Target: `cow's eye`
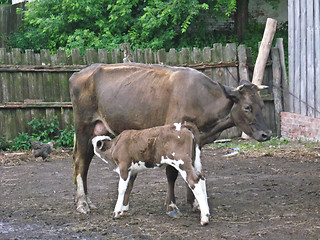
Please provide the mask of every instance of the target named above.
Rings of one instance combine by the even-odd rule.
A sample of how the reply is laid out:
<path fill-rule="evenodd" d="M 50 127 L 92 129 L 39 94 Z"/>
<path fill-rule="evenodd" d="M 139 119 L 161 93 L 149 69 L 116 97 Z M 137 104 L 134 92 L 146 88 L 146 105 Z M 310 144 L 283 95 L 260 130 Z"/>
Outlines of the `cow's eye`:
<path fill-rule="evenodd" d="M 249 105 L 244 105 L 243 108 L 243 110 L 247 112 L 251 112 L 252 110 L 251 106 Z"/>

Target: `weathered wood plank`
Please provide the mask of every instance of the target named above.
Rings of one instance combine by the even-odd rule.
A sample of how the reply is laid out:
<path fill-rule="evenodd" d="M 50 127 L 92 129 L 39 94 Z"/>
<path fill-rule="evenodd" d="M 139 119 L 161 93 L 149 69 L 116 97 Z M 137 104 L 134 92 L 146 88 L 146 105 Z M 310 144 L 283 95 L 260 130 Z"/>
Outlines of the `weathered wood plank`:
<path fill-rule="evenodd" d="M 299 48 L 300 48 L 299 52 L 300 60 L 299 58 L 300 68 L 300 80 L 299 78 L 300 84 L 300 114 L 305 115 L 307 114 L 308 103 L 307 102 L 307 46 L 306 39 L 307 41 L 306 26 L 304 25 L 306 22 L 306 2 L 302 1 L 300 5 L 300 14 L 301 22 L 299 22 L 300 28 L 300 44 Z"/>
<path fill-rule="evenodd" d="M 223 51 L 222 44 L 218 43 L 213 45 L 212 54 L 212 62 L 215 63 L 222 63 L 223 61 Z M 224 72 L 224 70 L 221 66 L 221 68 L 217 68 L 212 71 L 212 75 L 214 80 L 219 82 L 223 84 L 226 84 Z"/>
<path fill-rule="evenodd" d="M 87 65 L 91 65 L 91 64 L 99 62 L 98 61 L 98 55 L 96 50 L 94 49 L 87 49 L 86 52 L 86 61 Z"/>
<path fill-rule="evenodd" d="M 145 63 L 150 64 L 155 63 L 153 62 L 154 60 L 153 53 L 151 48 L 147 48 L 149 49 L 145 49 Z"/>
<path fill-rule="evenodd" d="M 98 62 L 101 63 L 108 63 L 108 55 L 106 49 L 98 49 Z"/>
<path fill-rule="evenodd" d="M 247 63 L 248 60 L 247 53 L 245 45 L 239 45 L 238 48 L 238 52 L 239 68 L 238 66 L 239 72 L 239 81 L 246 80 L 246 81 L 250 81 L 249 74 L 249 69 Z"/>
<path fill-rule="evenodd" d="M 7 59 L 6 49 L 4 48 L 0 48 L 0 64 L 7 64 L 7 60 L 6 57 Z"/>
<path fill-rule="evenodd" d="M 46 49 L 41 49 L 40 52 L 40 57 L 41 65 L 50 65 L 51 63 L 51 59 L 50 50 Z"/>
<path fill-rule="evenodd" d="M 71 52 L 72 64 L 74 65 L 78 65 L 83 64 L 83 59 L 80 53 L 80 50 L 78 49 L 72 49 Z"/>
<path fill-rule="evenodd" d="M 306 80 L 305 78 L 306 84 L 306 98 L 307 106 L 306 115 L 311 117 L 315 117 L 315 77 L 314 73 L 315 73 L 314 63 L 315 59 L 315 51 L 314 32 L 313 27 L 314 29 L 314 11 L 313 0 L 307 0 L 306 3 L 306 9 L 307 7 L 306 16 L 307 22 L 306 26 L 303 27 L 306 28 L 306 40 L 307 38 L 306 47 L 306 61 L 305 61 L 307 66 L 306 73 Z M 316 44 L 320 45 L 320 41 Z"/>
<path fill-rule="evenodd" d="M 172 48 L 171 48 L 167 54 L 166 58 L 167 60 L 167 64 L 170 65 L 174 66 L 178 65 L 178 57 L 177 50 Z"/>
<path fill-rule="evenodd" d="M 157 53 L 157 63 L 160 64 L 164 64 L 166 61 L 166 54 L 165 49 L 159 49 Z"/>
<path fill-rule="evenodd" d="M 294 39 L 295 43 L 294 44 L 294 53 L 295 51 L 294 58 L 294 64 L 293 66 L 295 70 L 294 75 L 294 90 L 293 94 L 295 99 L 294 102 L 294 112 L 298 114 L 302 113 L 301 112 L 301 104 L 300 106 L 301 100 L 301 90 L 300 92 L 301 86 L 300 82 L 301 80 L 301 61 L 300 63 L 301 57 L 301 24 L 300 26 L 301 20 L 300 4 L 300 0 L 299 1 L 295 1 L 295 6 L 294 4 L 295 10 L 294 9 L 295 15 L 295 17 L 294 22 L 295 20 Z"/>
<path fill-rule="evenodd" d="M 315 62 L 314 60 L 315 68 L 315 85 L 316 83 L 315 90 L 315 97 L 316 95 L 315 102 L 315 117 L 320 118 L 320 69 L 320 20 L 320 2 L 315 0 L 314 5 L 314 26 L 315 40 L 314 38 L 315 46 Z"/>
<path fill-rule="evenodd" d="M 294 78 L 295 70 L 294 64 L 295 62 L 295 43 L 294 39 L 295 33 L 294 35 L 295 27 L 295 16 L 294 12 L 295 8 L 295 1 L 293 0 L 288 0 L 288 48 L 289 68 L 289 105 L 289 111 L 294 113 L 295 109 L 295 105 L 294 103 L 295 99 L 293 96 L 294 92 L 295 80 L 294 82 L 295 76 Z"/>
<path fill-rule="evenodd" d="M 278 48 L 272 48 L 271 51 L 272 58 L 273 64 L 272 63 L 273 81 L 273 92 L 274 96 L 275 114 L 276 128 L 276 132 L 277 136 L 281 136 L 281 131 L 280 133 L 281 128 L 281 124 L 280 119 L 281 119 L 280 115 L 283 110 L 282 104 L 281 85 L 281 71 L 280 56 Z"/>
<path fill-rule="evenodd" d="M 237 87 L 238 85 L 238 78 L 239 80 L 238 73 L 238 69 L 235 67 L 228 67 L 224 69 L 226 70 L 225 71 L 226 85 L 234 87 Z M 227 43 L 225 48 L 224 49 L 224 53 L 223 60 L 225 60 L 225 62 L 235 62 L 237 59 L 237 54 L 236 47 L 235 43 Z"/>

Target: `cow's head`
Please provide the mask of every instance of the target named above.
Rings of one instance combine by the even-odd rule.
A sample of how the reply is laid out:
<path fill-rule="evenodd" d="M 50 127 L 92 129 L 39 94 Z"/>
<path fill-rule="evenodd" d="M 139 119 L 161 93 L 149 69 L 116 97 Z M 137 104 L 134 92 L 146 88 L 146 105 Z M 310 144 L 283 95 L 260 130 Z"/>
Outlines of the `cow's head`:
<path fill-rule="evenodd" d="M 234 101 L 234 104 L 231 110 L 231 118 L 235 125 L 248 135 L 252 137 L 258 141 L 265 141 L 270 139 L 272 131 L 267 128 L 262 112 L 264 104 L 262 99 L 259 93 L 259 91 L 267 87 L 268 86 L 257 86 L 247 81 L 241 81 L 240 87 L 234 88 L 229 88 L 223 87 L 225 92 L 226 96 Z"/>

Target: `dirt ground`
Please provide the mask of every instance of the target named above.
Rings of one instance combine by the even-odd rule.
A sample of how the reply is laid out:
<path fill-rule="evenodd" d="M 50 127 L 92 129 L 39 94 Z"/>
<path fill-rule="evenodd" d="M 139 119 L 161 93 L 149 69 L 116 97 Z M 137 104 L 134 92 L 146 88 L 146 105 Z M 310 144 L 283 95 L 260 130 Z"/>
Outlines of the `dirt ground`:
<path fill-rule="evenodd" d="M 89 188 L 91 199 L 98 208 L 85 215 L 76 212 L 74 202 L 75 187 L 72 182 L 72 162 L 71 151 L 55 150 L 47 162 L 33 158 L 30 152 L 23 154 L 0 152 L 0 239 L 171 239 L 320 239 L 320 148 L 316 147 L 306 148 L 305 144 L 298 143 L 291 145 L 272 149 L 267 152 L 247 152 L 228 157 L 224 156 L 231 150 L 225 147 L 215 148 L 208 146 L 203 149 L 202 160 L 207 179 L 207 188 L 211 217 L 209 225 L 200 227 L 199 212 L 192 212 L 186 201 L 185 184 L 180 176 L 176 185 L 177 204 L 184 215 L 178 219 L 173 219 L 166 215 L 164 205 L 166 190 L 165 170 L 152 170 L 141 173 L 137 179 L 131 196 L 130 209 L 126 215 L 116 221 L 111 218 L 117 195 L 118 175 L 109 169 L 101 160 L 94 158 L 89 171 Z"/>

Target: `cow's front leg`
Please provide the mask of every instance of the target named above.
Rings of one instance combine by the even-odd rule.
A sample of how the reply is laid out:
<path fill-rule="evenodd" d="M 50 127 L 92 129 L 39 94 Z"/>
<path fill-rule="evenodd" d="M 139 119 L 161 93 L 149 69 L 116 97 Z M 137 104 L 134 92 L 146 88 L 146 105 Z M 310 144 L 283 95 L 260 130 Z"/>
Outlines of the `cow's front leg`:
<path fill-rule="evenodd" d="M 126 211 L 128 207 L 129 206 L 124 206 L 124 202 L 125 194 L 127 191 L 128 186 L 130 179 L 131 171 L 128 171 L 128 169 L 122 169 L 118 168 L 117 170 L 119 174 L 120 177 L 118 187 L 118 197 L 114 211 L 113 218 L 114 219 L 118 218 L 123 215 L 124 211 Z"/>
<path fill-rule="evenodd" d="M 96 208 L 92 203 L 88 197 L 87 182 L 87 176 L 90 163 L 93 156 L 93 149 L 91 144 L 89 144 L 89 138 L 81 136 L 79 137 L 75 137 L 75 145 L 73 157 L 74 173 L 74 182 L 76 185 L 76 195 L 75 199 L 77 211 L 81 213 L 88 213 L 90 210 L 90 208 Z"/>
<path fill-rule="evenodd" d="M 182 216 L 182 214 L 179 209 L 176 205 L 175 194 L 174 195 L 175 182 L 177 178 L 178 174 L 178 171 L 173 167 L 169 165 L 166 168 L 166 173 L 168 184 L 168 189 L 167 193 L 166 202 L 167 213 L 170 217 L 177 218 Z"/>

